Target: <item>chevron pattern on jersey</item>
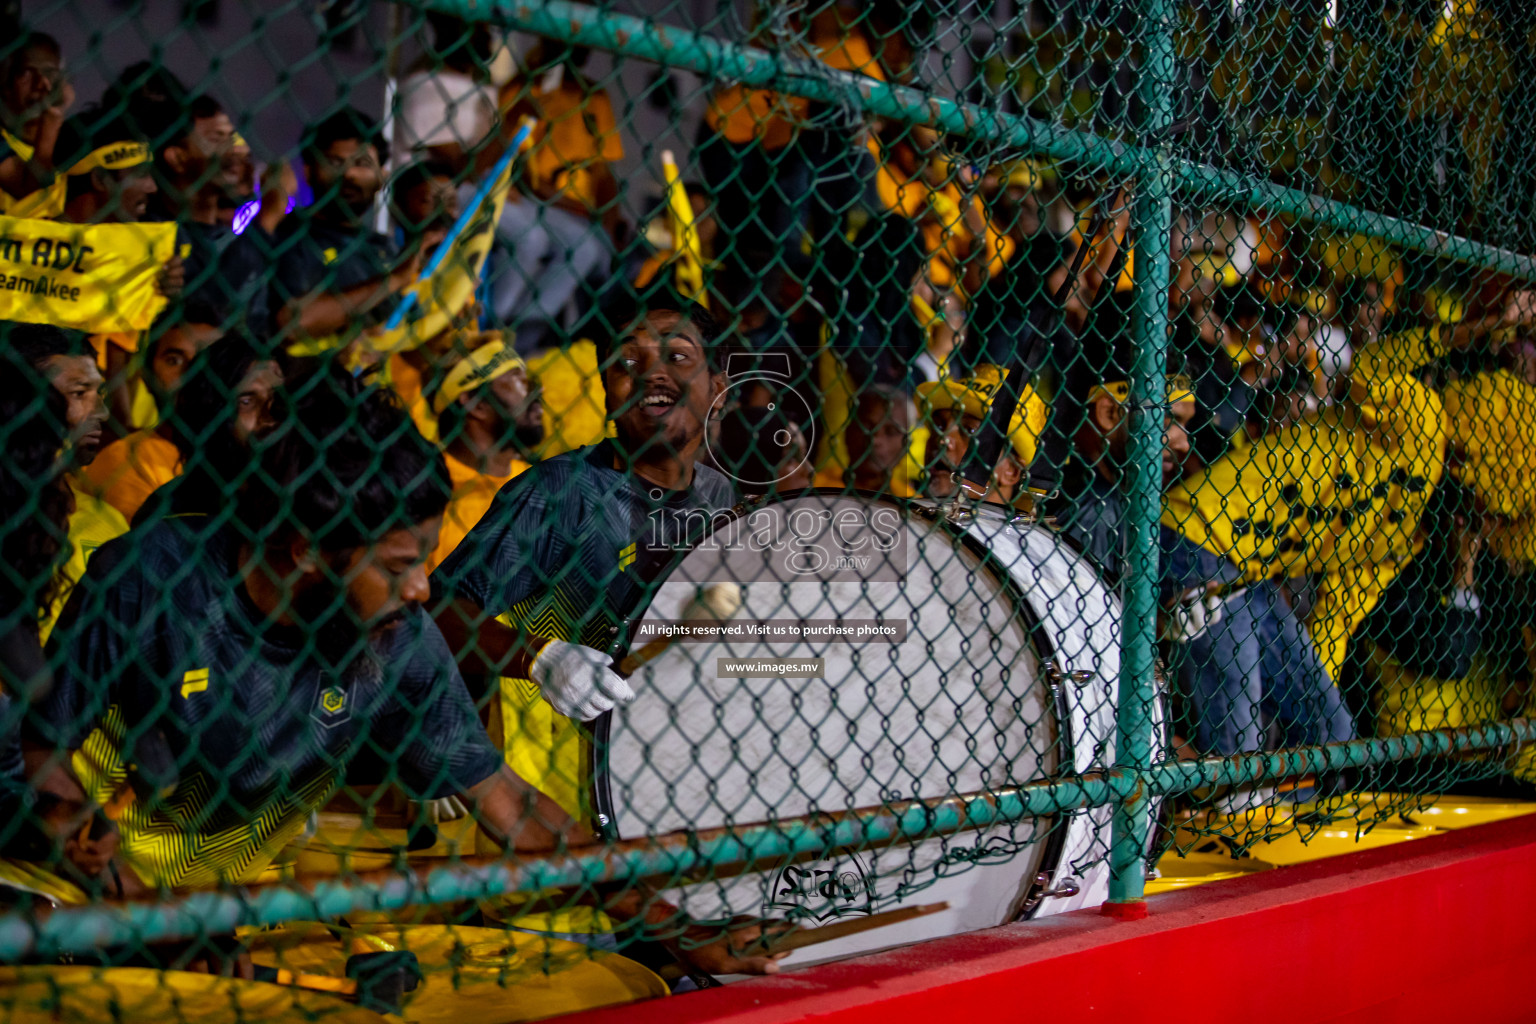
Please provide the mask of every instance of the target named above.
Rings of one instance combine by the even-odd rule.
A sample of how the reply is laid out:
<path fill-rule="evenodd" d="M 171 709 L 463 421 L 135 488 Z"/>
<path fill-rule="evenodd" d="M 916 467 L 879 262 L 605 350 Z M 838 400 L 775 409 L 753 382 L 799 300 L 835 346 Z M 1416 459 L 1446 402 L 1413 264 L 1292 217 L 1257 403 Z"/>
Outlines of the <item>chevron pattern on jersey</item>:
<path fill-rule="evenodd" d="M 134 800 L 117 820 L 123 856 L 145 884 L 160 887 L 205 887 L 251 880 L 268 866 L 277 853 L 303 831 L 308 814 L 323 803 L 336 786 L 335 772 L 327 772 L 289 791 L 274 793 L 257 808 L 220 807 L 222 788 L 200 771 L 182 776 L 174 793 L 158 807 L 146 808 Z M 117 707 L 110 708 L 101 728 L 94 730 L 72 760 L 76 773 L 93 799 L 105 807 L 128 785 L 128 775 L 121 755 L 123 723 Z M 243 819 L 237 824 L 221 828 L 208 823 L 228 818 Z"/>

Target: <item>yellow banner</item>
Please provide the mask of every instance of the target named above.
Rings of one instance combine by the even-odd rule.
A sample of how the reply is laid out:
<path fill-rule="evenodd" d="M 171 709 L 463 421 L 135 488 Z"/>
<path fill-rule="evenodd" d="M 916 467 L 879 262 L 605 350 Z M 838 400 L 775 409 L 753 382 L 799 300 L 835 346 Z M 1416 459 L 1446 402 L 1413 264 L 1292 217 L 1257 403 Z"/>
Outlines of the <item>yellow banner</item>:
<path fill-rule="evenodd" d="M 176 230 L 175 223 L 78 225 L 42 220 L 0 216 L 0 320 L 51 324 L 97 334 L 146 330 L 167 303 L 156 287 L 157 277 L 175 252 Z"/>
<path fill-rule="evenodd" d="M 392 353 L 412 350 L 449 328 L 472 300 L 511 187 L 511 167 L 510 163 L 482 202 L 479 210 L 435 273 L 419 281 L 400 298 L 414 291 L 416 298 L 415 315 L 396 329 L 366 336 L 364 342 L 368 348 L 381 353 Z"/>

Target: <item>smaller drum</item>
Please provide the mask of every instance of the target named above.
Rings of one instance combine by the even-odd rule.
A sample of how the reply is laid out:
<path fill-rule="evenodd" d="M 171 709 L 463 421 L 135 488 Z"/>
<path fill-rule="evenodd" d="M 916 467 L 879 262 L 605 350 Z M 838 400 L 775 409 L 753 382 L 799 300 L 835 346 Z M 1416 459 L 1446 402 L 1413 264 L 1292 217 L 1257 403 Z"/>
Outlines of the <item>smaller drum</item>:
<path fill-rule="evenodd" d="M 374 948 L 414 952 L 422 968 L 423 982 L 405 997 L 400 1017 L 415 1024 L 509 1024 L 667 995 L 668 986 L 647 968 L 623 956 L 563 940 L 516 931 L 444 925 L 373 924 L 341 930 L 339 935 L 321 924 L 295 923 L 282 928 L 252 932 L 244 938 L 256 965 L 315 975 L 343 977 L 351 940 L 359 937 Z"/>
<path fill-rule="evenodd" d="M 620 838 L 752 825 L 962 794 L 983 794 L 1112 764 L 1120 605 L 1087 564 L 1051 532 L 984 510 L 954 522 L 931 506 L 836 492 L 811 492 L 757 508 L 722 525 L 678 561 L 630 632 L 634 649 L 676 629 L 712 586 L 739 587 L 740 607 L 722 627 L 676 641 L 631 680 L 639 698 L 599 728 L 594 761 L 594 805 Z M 820 861 L 795 860 L 680 885 L 664 894 L 697 920 L 723 920 L 737 915 L 788 918 L 808 928 L 903 907 L 948 903 L 947 910 L 799 950 L 788 963 L 793 967 L 1006 923 L 1021 917 L 1073 908 L 1105 897 L 1108 808 L 892 844 L 843 849 Z"/>
<path fill-rule="evenodd" d="M 284 986 L 187 972 L 144 969 L 70 966 L 0 968 L 0 1018 L 10 1024 L 199 1024 L 210 1021 L 260 1021 L 264 1024 L 385 1024 L 387 1017 L 330 995 Z"/>

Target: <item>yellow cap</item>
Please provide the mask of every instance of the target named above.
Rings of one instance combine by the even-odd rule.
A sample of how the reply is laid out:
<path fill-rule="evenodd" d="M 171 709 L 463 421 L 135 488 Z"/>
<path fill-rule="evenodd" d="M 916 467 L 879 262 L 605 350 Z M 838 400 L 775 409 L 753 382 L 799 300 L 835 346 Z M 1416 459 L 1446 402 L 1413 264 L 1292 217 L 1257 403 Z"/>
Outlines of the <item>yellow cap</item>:
<path fill-rule="evenodd" d="M 69 169 L 68 175 L 82 175 L 99 168 L 116 171 L 148 163 L 151 158 L 149 146 L 145 143 L 128 140 L 110 143 L 95 150 L 88 154 Z"/>
<path fill-rule="evenodd" d="M 919 384 L 915 391 L 920 410 L 926 417 L 934 411 L 959 407 L 966 414 L 982 418 L 986 416 L 1008 372 L 992 364 L 980 364 L 970 378 L 944 378 L 938 381 Z M 1026 465 L 1033 460 L 1038 437 L 1045 427 L 1048 411 L 1046 403 L 1030 385 L 1022 387 L 1019 406 L 1015 410 L 1009 426 L 1009 440 L 1015 454 Z"/>
<path fill-rule="evenodd" d="M 991 364 L 980 364 L 970 378 L 944 378 L 934 382 L 925 382 L 917 385 L 916 394 L 920 409 L 926 414 L 933 411 L 961 407 L 964 413 L 979 417 L 986 415 L 997 392 L 1007 375 L 1007 371 Z"/>
<path fill-rule="evenodd" d="M 1194 401 L 1195 397 L 1189 378 L 1179 375 L 1166 378 L 1167 392 L 1166 402 L 1171 405 L 1186 401 Z M 1090 392 L 1088 397 L 1089 401 L 1100 395 L 1106 395 L 1123 405 L 1130 401 L 1130 381 L 1111 381 L 1096 385 Z"/>
<path fill-rule="evenodd" d="M 469 393 L 511 371 L 526 366 L 521 357 L 504 343 L 499 332 L 489 331 L 477 337 L 482 343 L 450 368 L 432 400 L 433 413 L 440 414 L 460 396 Z"/>

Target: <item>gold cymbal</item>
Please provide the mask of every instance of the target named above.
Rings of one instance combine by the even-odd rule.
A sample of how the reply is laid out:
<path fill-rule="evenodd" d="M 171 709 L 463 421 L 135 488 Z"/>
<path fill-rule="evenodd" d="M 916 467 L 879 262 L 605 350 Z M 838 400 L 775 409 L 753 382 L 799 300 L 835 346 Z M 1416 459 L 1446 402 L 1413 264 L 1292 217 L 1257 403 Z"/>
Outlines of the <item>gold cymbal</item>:
<path fill-rule="evenodd" d="M 7 1024 L 172 1024 L 248 1020 L 276 1024 L 385 1024 L 387 1017 L 331 996 L 278 985 L 185 972 L 134 968 L 56 967 L 0 968 L 0 1019 Z"/>
<path fill-rule="evenodd" d="M 250 933 L 244 937 L 255 963 L 310 974 L 342 976 L 348 956 L 354 951 L 393 949 L 415 953 L 425 976 L 422 985 L 405 996 L 401 1017 L 414 1024 L 506 1024 L 667 995 L 667 985 L 649 969 L 618 954 L 594 950 L 580 944 L 524 932 L 448 925 L 374 924 L 334 931 L 320 924 L 297 923 L 278 929 Z"/>

